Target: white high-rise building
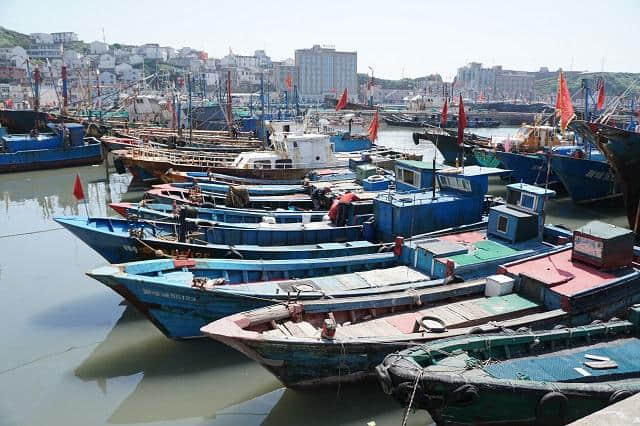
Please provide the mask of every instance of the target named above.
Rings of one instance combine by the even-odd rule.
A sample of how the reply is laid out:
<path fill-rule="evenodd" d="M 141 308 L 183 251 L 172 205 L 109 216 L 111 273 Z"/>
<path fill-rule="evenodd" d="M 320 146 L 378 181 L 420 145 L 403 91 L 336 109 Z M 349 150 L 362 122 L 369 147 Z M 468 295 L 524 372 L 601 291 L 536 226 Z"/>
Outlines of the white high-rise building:
<path fill-rule="evenodd" d="M 298 70 L 298 78 L 299 94 L 302 99 L 322 100 L 325 96 L 339 97 L 345 88 L 348 89 L 349 99 L 357 99 L 357 52 L 340 52 L 331 47 L 323 47 L 315 45 L 310 49 L 299 49 L 295 51 L 295 65 Z"/>

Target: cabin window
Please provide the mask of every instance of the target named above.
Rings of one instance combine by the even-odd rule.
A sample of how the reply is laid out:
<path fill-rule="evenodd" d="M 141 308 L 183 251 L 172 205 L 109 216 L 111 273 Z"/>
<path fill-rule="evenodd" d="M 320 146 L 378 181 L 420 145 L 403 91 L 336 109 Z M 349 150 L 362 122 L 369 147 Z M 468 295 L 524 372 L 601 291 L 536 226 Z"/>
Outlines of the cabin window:
<path fill-rule="evenodd" d="M 298 145 L 297 141 L 293 141 L 293 147 L 296 148 L 298 147 Z"/>
<path fill-rule="evenodd" d="M 286 132 L 290 132 L 290 125 L 284 125 L 283 127 L 283 131 Z"/>
<path fill-rule="evenodd" d="M 292 165 L 292 160 L 290 159 L 277 159 L 279 160 L 275 160 L 275 168 L 278 169 L 288 169 L 293 168 Z"/>
<path fill-rule="evenodd" d="M 256 160 L 254 163 L 254 168 L 259 169 L 271 169 L 271 161 L 269 160 Z"/>
<path fill-rule="evenodd" d="M 508 228 L 508 218 L 505 216 L 500 215 L 498 218 L 497 229 L 498 232 L 505 233 L 506 235 Z"/>
<path fill-rule="evenodd" d="M 414 171 L 406 169 L 400 168 L 399 173 L 401 182 L 408 184 L 417 188 L 420 187 L 420 175 Z"/>
<path fill-rule="evenodd" d="M 136 99 L 136 103 L 140 104 L 144 103 L 144 99 L 138 98 Z"/>
<path fill-rule="evenodd" d="M 535 197 L 529 194 L 521 193 L 520 202 L 520 206 L 534 211 L 536 202 Z"/>

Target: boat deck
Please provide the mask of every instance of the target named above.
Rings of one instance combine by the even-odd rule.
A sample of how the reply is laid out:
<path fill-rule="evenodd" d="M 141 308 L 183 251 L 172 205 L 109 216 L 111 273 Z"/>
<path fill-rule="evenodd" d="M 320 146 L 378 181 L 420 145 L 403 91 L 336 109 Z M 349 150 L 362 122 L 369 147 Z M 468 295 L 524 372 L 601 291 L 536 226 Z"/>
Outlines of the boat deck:
<path fill-rule="evenodd" d="M 635 338 L 621 340 L 569 349 L 549 354 L 506 360 L 490 364 L 484 367 L 485 372 L 494 378 L 509 380 L 513 379 L 552 382 L 589 382 L 637 377 L 640 372 L 640 359 L 637 355 L 640 351 L 640 339 Z M 591 368 L 585 364 L 587 355 L 592 355 L 608 358 L 617 364 L 616 368 L 599 369 Z"/>

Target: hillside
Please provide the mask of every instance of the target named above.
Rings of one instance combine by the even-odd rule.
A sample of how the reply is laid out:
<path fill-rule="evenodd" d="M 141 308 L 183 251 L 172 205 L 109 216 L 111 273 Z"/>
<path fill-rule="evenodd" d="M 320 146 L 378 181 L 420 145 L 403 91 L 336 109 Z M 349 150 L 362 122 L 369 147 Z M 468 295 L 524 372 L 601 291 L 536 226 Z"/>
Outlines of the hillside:
<path fill-rule="evenodd" d="M 567 73 L 567 82 L 570 93 L 574 93 L 580 89 L 583 79 L 590 80 L 590 87 L 592 91 L 596 90 L 597 79 L 604 76 L 605 82 L 605 90 L 608 96 L 614 96 L 622 93 L 636 80 L 640 79 L 640 74 L 634 73 L 615 73 L 611 72 L 597 73 L 592 73 L 587 72 L 583 73 Z M 557 88 L 557 83 L 558 79 L 557 74 L 546 78 L 535 79 L 535 91 L 537 95 L 555 95 Z M 640 83 L 632 92 L 636 95 L 640 94 Z"/>
<path fill-rule="evenodd" d="M 30 43 L 30 39 L 28 35 L 13 31 L 0 26 L 0 47 L 7 47 L 20 46 L 25 49 L 27 49 Z"/>

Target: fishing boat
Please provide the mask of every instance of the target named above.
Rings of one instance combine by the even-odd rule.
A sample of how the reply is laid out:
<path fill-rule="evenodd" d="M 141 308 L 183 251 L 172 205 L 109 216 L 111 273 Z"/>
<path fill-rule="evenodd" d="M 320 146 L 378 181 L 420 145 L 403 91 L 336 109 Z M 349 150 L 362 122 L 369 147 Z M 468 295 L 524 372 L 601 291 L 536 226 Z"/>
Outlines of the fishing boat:
<path fill-rule="evenodd" d="M 286 208 L 313 209 L 313 201 L 309 194 L 299 193 L 284 195 L 251 195 L 247 193 L 245 187 L 236 187 L 232 186 L 223 192 L 211 192 L 202 190 L 200 185 L 185 187 L 178 187 L 171 184 L 155 185 L 145 193 L 145 197 L 162 203 L 173 203 L 207 207 L 214 207 L 218 205 L 225 205 L 229 207 L 250 208 Z"/>
<path fill-rule="evenodd" d="M 491 147 L 476 147 L 474 151 L 483 151 L 474 154 L 474 158 L 482 158 L 483 164 L 492 164 L 497 161 L 506 169 L 511 170 L 510 176 L 513 181 L 539 185 L 547 183 L 557 183 L 557 178 L 549 167 L 548 155 L 544 155 L 554 147 L 565 145 L 572 145 L 572 142 L 557 135 L 554 127 L 537 124 L 530 125 L 525 124 L 519 128 L 513 136 L 502 138 L 492 137 Z"/>
<path fill-rule="evenodd" d="M 93 138 L 84 138 L 84 128 L 81 124 L 69 123 L 60 124 L 48 123 L 47 128 L 51 131 L 47 133 L 40 133 L 34 130 L 29 134 L 7 134 L 5 128 L 0 128 L 0 173 L 44 169 L 58 168 L 94 164 L 102 162 L 103 158 L 100 141 Z"/>
<path fill-rule="evenodd" d="M 309 193 L 309 187 L 301 184 L 287 185 L 278 184 L 262 185 L 250 185 L 241 185 L 250 196 L 256 195 L 257 196 L 261 195 L 266 196 L 288 195 L 305 193 Z M 168 185 L 155 185 L 154 187 L 167 187 L 187 189 L 188 190 L 197 187 L 202 191 L 213 193 L 226 193 L 234 185 L 223 182 L 212 181 L 214 182 L 179 182 Z"/>
<path fill-rule="evenodd" d="M 624 199 L 629 226 L 636 234 L 640 234 L 640 181 L 637 176 L 640 169 L 640 133 L 622 129 L 599 123 L 589 123 L 592 130 L 596 135 L 596 140 L 599 148 L 606 156 L 609 162 L 615 171 L 616 178 L 620 185 Z"/>
<path fill-rule="evenodd" d="M 621 196 L 620 188 L 616 182 L 615 173 L 600 150 L 587 146 L 586 151 L 584 146 L 553 147 L 551 159 L 552 170 L 569 194 L 575 203 L 589 203 Z"/>
<path fill-rule="evenodd" d="M 387 294 L 383 297 L 357 297 L 338 300 L 300 301 L 237 314 L 214 322 L 201 329 L 205 334 L 235 348 L 263 365 L 286 385 L 296 387 L 359 380 L 372 375 L 374 367 L 389 353 L 432 340 L 470 333 L 497 331 L 503 328 L 582 323 L 600 315 L 609 315 L 640 298 L 637 284 L 640 280 L 640 272 L 632 266 L 633 247 L 628 230 L 593 223 L 574 233 L 576 244 L 572 247 L 566 241 L 542 241 L 543 232 L 541 208 L 550 194 L 545 189 L 514 183 L 507 198 L 514 204 L 492 207 L 484 237 L 480 231 L 448 231 L 439 237 L 429 236 L 413 239 L 403 246 L 401 260 L 434 279 L 443 279 L 443 284 L 432 288 Z M 617 256 L 625 265 L 611 272 L 571 259 L 574 252 L 583 259 L 591 253 L 589 247 L 605 244 L 607 256 L 611 246 L 602 234 L 613 234 L 625 254 Z M 593 254 L 595 261 L 603 261 Z M 290 322 L 298 327 L 288 327 Z"/>
<path fill-rule="evenodd" d="M 114 151 L 122 160 L 125 167 L 140 181 L 160 180 L 169 169 L 176 171 L 202 171 L 258 179 L 276 179 L 281 180 L 302 179 L 313 169 L 345 166 L 348 162 L 335 159 L 328 136 L 308 134 L 298 135 L 281 134 L 272 136 L 273 150 L 245 152 L 235 155 L 224 153 L 187 152 L 183 151 L 136 148 L 125 151 Z"/>
<path fill-rule="evenodd" d="M 417 145 L 422 138 L 433 143 L 443 156 L 446 164 L 456 164 L 460 162 L 461 152 L 464 159 L 464 165 L 473 165 L 478 164 L 473 153 L 476 147 L 484 147 L 488 146 L 490 139 L 471 133 L 464 134 L 464 140 L 462 146 L 458 142 L 458 133 L 454 130 L 447 130 L 434 127 L 425 129 L 422 133 L 413 133 L 413 140 Z M 480 165 L 488 166 L 486 163 Z M 488 167 L 499 167 L 497 165 Z"/>
<path fill-rule="evenodd" d="M 235 313 L 294 300 L 338 299 L 351 296 L 383 294 L 401 289 L 430 287 L 437 284 L 421 273 L 405 266 L 397 265 L 397 256 L 392 246 L 385 252 L 342 257 L 263 261 L 259 260 L 216 260 L 206 259 L 184 260 L 154 260 L 101 267 L 90 271 L 88 275 L 120 294 L 158 327 L 167 337 L 178 339 L 202 337 L 200 328 L 213 321 Z"/>
<path fill-rule="evenodd" d="M 365 231 L 361 225 L 334 226 L 325 222 L 297 223 L 221 223 L 186 219 L 187 211 L 178 218 L 168 221 L 130 220 L 105 217 L 82 217 L 74 216 L 53 218 L 111 263 L 117 263 L 149 258 L 165 257 L 185 253 L 194 257 L 232 257 L 247 258 L 241 249 L 248 249 L 246 255 L 260 258 L 262 251 L 264 257 L 283 258 L 304 258 L 296 251 L 327 243 L 340 243 L 363 240 Z M 280 251 L 291 252 L 279 255 L 273 247 L 279 247 Z M 371 234 L 373 230 L 367 230 L 366 234 Z"/>
<path fill-rule="evenodd" d="M 195 219 L 228 223 L 258 223 L 267 220 L 279 223 L 320 222 L 326 217 L 327 211 L 270 210 L 258 209 L 239 209 L 223 206 L 218 206 L 214 208 L 196 207 L 189 207 L 196 211 L 190 215 Z M 161 219 L 174 220 L 178 212 L 176 205 L 147 202 L 136 203 L 123 202 L 117 203 L 110 203 L 109 206 L 124 218 L 128 219 L 135 218 L 156 220 Z"/>
<path fill-rule="evenodd" d="M 565 425 L 640 392 L 640 366 L 637 361 L 637 354 L 640 349 L 640 307 L 634 306 L 627 311 L 626 320 L 613 319 L 606 322 L 597 321 L 590 325 L 569 328 L 562 326 L 543 331 L 519 330 L 486 335 L 470 335 L 433 342 L 388 356 L 376 370 L 383 389 L 402 404 L 428 410 L 433 420 L 440 425 L 489 425 L 506 424 L 529 425 Z"/>
<path fill-rule="evenodd" d="M 209 172 L 183 172 L 170 170 L 165 173 L 162 180 L 167 183 L 188 182 L 214 182 L 241 185 L 266 185 L 270 184 L 283 185 L 295 185 L 303 183 L 301 179 L 283 180 L 276 180 L 254 179 Z"/>
<path fill-rule="evenodd" d="M 217 152 L 238 153 L 261 147 L 262 143 L 260 141 L 251 144 L 246 143 L 212 144 L 208 143 L 183 141 L 177 140 L 165 143 L 161 142 L 149 141 L 130 137 L 108 136 L 102 136 L 100 139 L 106 151 L 110 152 L 115 151 L 129 149 L 127 148 L 147 147 L 163 149 L 175 149 L 183 151 Z"/>

